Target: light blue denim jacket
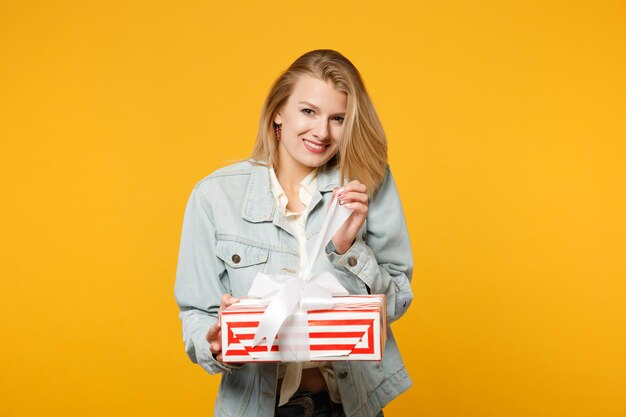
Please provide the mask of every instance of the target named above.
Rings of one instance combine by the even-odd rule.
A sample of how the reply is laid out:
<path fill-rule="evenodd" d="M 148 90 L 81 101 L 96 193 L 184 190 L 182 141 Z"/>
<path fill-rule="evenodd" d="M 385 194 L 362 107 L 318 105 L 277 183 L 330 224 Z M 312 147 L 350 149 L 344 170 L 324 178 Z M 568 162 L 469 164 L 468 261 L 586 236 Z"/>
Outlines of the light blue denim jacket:
<path fill-rule="evenodd" d="M 274 363 L 253 363 L 233 366 L 220 363 L 213 358 L 205 337 L 210 326 L 216 322 L 221 295 L 227 292 L 238 298 L 246 295 L 257 272 L 289 274 L 296 274 L 299 264 L 299 246 L 273 196 L 268 167 L 245 161 L 228 166 L 213 173 L 198 183 L 191 194 L 184 217 L 175 289 L 176 300 L 179 305 L 186 351 L 191 360 L 212 374 L 221 373 L 222 379 L 215 407 L 215 416 L 274 416 L 278 365 Z M 331 271 L 351 294 L 386 294 L 387 316 L 389 324 L 404 314 L 413 299 L 410 284 L 413 265 L 412 254 L 404 214 L 393 177 L 388 170 L 381 188 L 370 202 L 367 220 L 352 247 L 343 256 L 335 253 L 331 241 L 326 249 L 326 255 L 316 262 L 314 272 Z M 388 328 L 388 336 L 382 361 L 340 361 L 333 364 L 346 416 L 373 417 L 388 403 L 412 385 L 392 333 Z M 314 239 L 319 232 L 334 187 L 340 186 L 338 169 L 320 169 L 318 176 L 318 189 L 311 202 L 305 229 L 307 240 Z"/>

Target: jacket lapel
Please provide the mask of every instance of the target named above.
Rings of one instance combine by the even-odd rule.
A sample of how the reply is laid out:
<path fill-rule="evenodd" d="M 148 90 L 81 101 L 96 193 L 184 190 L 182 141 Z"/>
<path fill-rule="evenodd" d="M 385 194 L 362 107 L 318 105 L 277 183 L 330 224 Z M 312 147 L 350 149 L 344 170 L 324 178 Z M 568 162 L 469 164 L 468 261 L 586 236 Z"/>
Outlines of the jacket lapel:
<path fill-rule="evenodd" d="M 269 167 L 264 165 L 253 165 L 242 210 L 242 216 L 246 221 L 254 223 L 271 222 L 288 233 L 293 236 L 293 234 L 282 211 L 278 209 L 271 186 Z"/>
<path fill-rule="evenodd" d="M 270 184 L 269 168 L 266 166 L 253 164 L 247 189 L 242 209 L 242 217 L 246 220 L 253 223 L 272 221 L 276 210 L 274 199 Z"/>
<path fill-rule="evenodd" d="M 340 176 L 338 168 L 335 167 L 330 169 L 320 169 L 317 180 L 318 189 L 313 196 L 309 208 L 306 227 L 306 236 L 308 240 L 318 233 L 326 213 L 325 207 L 321 207 L 320 204 L 323 200 L 323 194 L 334 191 L 332 190 L 340 185 Z"/>

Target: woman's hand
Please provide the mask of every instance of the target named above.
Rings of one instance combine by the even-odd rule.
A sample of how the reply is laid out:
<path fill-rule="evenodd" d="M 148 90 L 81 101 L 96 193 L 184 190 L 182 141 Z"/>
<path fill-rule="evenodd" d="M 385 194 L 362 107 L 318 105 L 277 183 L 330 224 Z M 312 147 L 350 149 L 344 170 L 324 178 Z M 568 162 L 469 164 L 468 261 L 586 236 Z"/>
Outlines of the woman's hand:
<path fill-rule="evenodd" d="M 338 254 L 342 254 L 348 251 L 354 242 L 358 233 L 366 220 L 368 211 L 368 198 L 366 185 L 365 185 L 356 180 L 348 183 L 345 187 L 333 190 L 333 198 L 337 198 L 341 204 L 346 207 L 355 210 L 340 228 L 334 236 L 332 241 Z"/>
<path fill-rule="evenodd" d="M 222 310 L 235 303 L 240 300 L 229 294 L 224 294 L 222 295 L 218 314 L 218 322 L 211 326 L 206 336 L 206 340 L 208 341 L 211 352 L 218 362 L 222 362 L 223 357 L 222 354 L 222 346 L 221 339 L 222 339 L 220 322 Z"/>

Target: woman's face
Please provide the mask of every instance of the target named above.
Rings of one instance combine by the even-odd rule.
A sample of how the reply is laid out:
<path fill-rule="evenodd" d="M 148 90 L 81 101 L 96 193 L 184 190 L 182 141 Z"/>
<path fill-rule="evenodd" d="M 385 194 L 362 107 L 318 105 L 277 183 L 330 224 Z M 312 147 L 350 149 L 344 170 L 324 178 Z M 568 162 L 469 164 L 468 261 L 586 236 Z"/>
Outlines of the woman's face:
<path fill-rule="evenodd" d="M 338 151 L 339 143 L 344 131 L 344 121 L 347 105 L 347 94 L 336 89 L 332 82 L 326 81 L 310 76 L 301 76 L 296 83 L 292 94 L 285 105 L 274 118 L 274 122 L 281 125 L 281 137 L 278 144 L 278 153 L 279 169 L 300 173 L 310 172 L 314 168 L 322 166 L 332 158 Z"/>

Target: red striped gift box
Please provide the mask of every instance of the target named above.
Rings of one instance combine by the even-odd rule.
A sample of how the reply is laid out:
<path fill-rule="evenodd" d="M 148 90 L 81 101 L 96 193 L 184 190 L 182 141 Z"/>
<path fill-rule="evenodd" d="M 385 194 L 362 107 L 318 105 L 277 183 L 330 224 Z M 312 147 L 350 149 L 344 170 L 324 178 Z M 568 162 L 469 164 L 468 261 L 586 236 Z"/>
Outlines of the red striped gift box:
<path fill-rule="evenodd" d="M 385 299 L 384 295 L 368 295 L 366 296 L 350 296 L 332 297 L 335 303 L 333 308 L 325 310 L 312 310 L 307 313 L 311 361 L 362 360 L 381 360 L 387 335 Z M 223 362 L 228 363 L 257 362 L 281 362 L 278 340 L 274 340 L 271 348 L 268 352 L 266 339 L 253 348 L 252 343 L 259 321 L 266 307 L 254 299 L 244 299 L 221 312 Z"/>

